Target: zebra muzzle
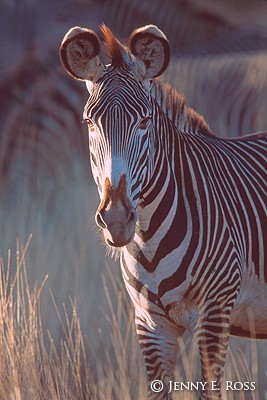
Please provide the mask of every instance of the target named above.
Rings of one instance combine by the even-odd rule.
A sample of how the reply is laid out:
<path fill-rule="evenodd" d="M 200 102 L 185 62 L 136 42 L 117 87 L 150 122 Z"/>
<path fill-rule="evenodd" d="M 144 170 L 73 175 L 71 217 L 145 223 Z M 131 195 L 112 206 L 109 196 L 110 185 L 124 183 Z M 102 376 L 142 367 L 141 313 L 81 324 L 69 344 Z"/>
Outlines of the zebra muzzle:
<path fill-rule="evenodd" d="M 122 247 L 131 242 L 134 236 L 135 231 L 135 227 L 137 219 L 137 212 L 133 209 L 124 211 L 110 208 L 109 210 L 98 210 L 96 214 L 96 223 L 103 231 L 106 243 L 111 246 L 118 247 Z"/>
<path fill-rule="evenodd" d="M 95 217 L 96 223 L 103 231 L 106 243 L 111 246 L 118 247 L 122 247 L 131 242 L 134 236 L 137 217 L 137 213 L 131 204 L 127 197 L 125 187 L 125 176 L 123 176 L 117 188 L 113 189 L 110 184 L 110 180 L 106 179 L 104 196 L 102 201 L 99 206 Z"/>

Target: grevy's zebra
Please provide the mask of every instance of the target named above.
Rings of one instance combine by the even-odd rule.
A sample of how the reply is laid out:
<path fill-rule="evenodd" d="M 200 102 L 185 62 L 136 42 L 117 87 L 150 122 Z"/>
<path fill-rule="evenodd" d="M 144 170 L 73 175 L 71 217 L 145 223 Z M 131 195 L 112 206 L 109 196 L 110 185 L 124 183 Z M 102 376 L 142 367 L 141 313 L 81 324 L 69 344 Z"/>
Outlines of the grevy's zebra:
<path fill-rule="evenodd" d="M 187 329 L 191 332 L 200 349 L 203 382 L 207 382 L 200 399 L 221 399 L 221 390 L 211 390 L 211 381 L 218 389 L 221 384 L 230 333 L 267 339 L 267 299 L 264 245 L 267 239 L 266 214 L 266 133 L 255 134 L 239 139 L 225 140 L 213 135 L 202 117 L 186 106 L 184 99 L 169 87 L 153 79 L 164 71 L 168 64 L 170 51 L 166 37 L 157 27 L 150 25 L 134 31 L 130 38 L 130 49 L 123 47 L 106 27 L 102 27 L 106 46 L 111 56 L 111 64 L 103 66 L 100 60 L 100 40 L 93 31 L 77 27 L 70 29 L 63 40 L 60 51 L 61 59 L 67 71 L 76 78 L 86 81 L 90 96 L 84 111 L 84 119 L 88 122 L 91 163 L 101 200 L 96 216 L 96 222 L 103 230 L 106 242 L 112 246 L 121 247 L 121 268 L 126 287 L 135 307 L 137 331 L 146 366 L 149 383 L 149 398 L 169 398 L 168 383 L 172 378 L 177 352 L 177 337 Z M 161 392 L 154 393 L 150 383 L 160 379 L 164 384 Z"/>

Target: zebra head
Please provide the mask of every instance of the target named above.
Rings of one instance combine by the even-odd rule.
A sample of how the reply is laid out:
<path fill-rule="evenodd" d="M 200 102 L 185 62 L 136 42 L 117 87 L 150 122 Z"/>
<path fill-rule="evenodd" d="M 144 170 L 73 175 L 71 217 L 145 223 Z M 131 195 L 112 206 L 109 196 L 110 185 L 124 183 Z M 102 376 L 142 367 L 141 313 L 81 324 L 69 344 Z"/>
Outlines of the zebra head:
<path fill-rule="evenodd" d="M 153 107 L 150 90 L 153 79 L 161 74 L 166 68 L 169 62 L 170 52 L 169 43 L 165 36 L 156 26 L 148 25 L 133 32 L 130 37 L 129 47 L 123 46 L 106 26 L 102 26 L 102 31 L 105 43 L 101 42 L 97 34 L 93 31 L 85 28 L 75 27 L 69 30 L 63 39 L 60 50 L 61 60 L 66 70 L 75 78 L 85 81 L 88 90 L 90 95 L 84 110 L 84 119 L 88 122 L 89 138 L 89 148 L 92 171 L 100 196 L 100 204 L 96 213 L 96 223 L 103 229 L 106 242 L 112 246 L 121 247 L 133 240 L 137 218 L 137 207 L 143 191 L 150 179 L 153 171 L 154 149 L 155 140 L 153 118 Z M 107 50 L 111 61 L 107 66 L 102 60 Z"/>

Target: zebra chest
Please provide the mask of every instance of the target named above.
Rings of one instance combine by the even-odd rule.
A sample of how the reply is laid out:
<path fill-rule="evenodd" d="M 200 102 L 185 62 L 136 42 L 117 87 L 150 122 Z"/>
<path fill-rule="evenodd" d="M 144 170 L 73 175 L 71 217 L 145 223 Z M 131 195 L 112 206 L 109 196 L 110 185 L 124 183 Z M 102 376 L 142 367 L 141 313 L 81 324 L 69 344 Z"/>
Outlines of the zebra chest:
<path fill-rule="evenodd" d="M 184 295 L 189 287 L 192 279 L 190 275 L 185 274 L 185 278 L 181 284 L 177 286 L 177 279 L 173 278 L 179 271 L 181 259 L 181 250 L 177 249 L 159 261 L 156 268 L 151 271 L 147 269 L 147 264 L 143 264 L 144 256 L 147 260 L 151 256 L 152 263 L 155 255 L 151 249 L 149 251 L 143 248 L 143 256 L 140 260 L 140 255 L 136 256 L 127 245 L 122 254 L 121 263 L 122 273 L 126 288 L 135 306 L 143 312 L 154 312 L 166 315 L 174 305 L 170 305 L 175 297 L 175 308 L 178 303 L 181 306 L 179 320 L 186 320 L 190 306 L 186 304 Z M 174 288 L 170 288 L 173 282 Z"/>
<path fill-rule="evenodd" d="M 123 254 L 123 268 L 126 270 L 140 282 L 154 292 L 160 295 L 160 287 L 162 283 L 172 277 L 183 268 L 182 261 L 184 255 L 187 248 L 187 244 L 178 247 L 167 253 L 162 255 L 162 251 L 160 251 L 157 241 L 148 243 L 150 245 L 145 245 L 140 241 L 137 240 L 135 235 L 135 241 L 125 248 Z M 183 281 L 186 281 L 186 274 L 183 270 Z M 179 283 L 176 278 L 176 287 Z"/>

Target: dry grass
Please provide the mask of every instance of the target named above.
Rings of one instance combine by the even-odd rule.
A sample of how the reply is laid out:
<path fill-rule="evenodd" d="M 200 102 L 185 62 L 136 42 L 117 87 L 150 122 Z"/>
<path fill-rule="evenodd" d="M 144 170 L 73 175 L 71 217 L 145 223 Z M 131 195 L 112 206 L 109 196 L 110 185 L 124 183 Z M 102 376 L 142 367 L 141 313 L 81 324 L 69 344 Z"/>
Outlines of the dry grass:
<path fill-rule="evenodd" d="M 47 329 L 43 326 L 40 305 L 43 288 L 46 283 L 47 276 L 40 286 L 35 285 L 32 291 L 29 286 L 25 258 L 30 239 L 24 247 L 17 243 L 16 264 L 16 272 L 14 277 L 11 276 L 11 255 L 9 251 L 6 265 L 0 260 L 1 277 L 0 286 L 0 400 L 36 400 L 40 399 L 81 400 L 89 399 L 96 400 L 144 400 L 146 390 L 145 372 L 135 334 L 133 312 L 130 307 L 124 291 L 111 272 L 102 279 L 108 308 L 101 312 L 107 323 L 111 347 L 105 341 L 106 336 L 100 330 L 98 340 L 102 342 L 104 362 L 100 361 L 90 342 L 90 338 L 86 338 L 86 345 L 77 312 L 75 302 L 70 300 L 70 311 L 63 305 L 63 313 L 60 312 L 52 293 L 51 296 L 55 312 L 62 328 L 63 336 L 60 341 L 60 346 L 56 346 L 52 335 L 48 332 L 49 346 L 45 343 L 44 334 Z M 228 400 L 262 400 L 267 398 L 263 388 L 260 392 L 258 379 L 260 366 L 257 354 L 257 346 L 255 341 L 249 341 L 234 353 L 230 351 L 226 369 L 226 380 L 239 381 L 256 381 L 257 390 L 252 392 L 227 392 Z M 190 381 L 195 382 L 200 379 L 198 355 L 196 347 L 189 336 L 179 340 L 180 350 L 175 377 L 175 381 Z M 174 399 L 194 400 L 198 394 L 194 392 L 175 392 Z M 118 299 L 115 306 L 113 298 L 114 293 Z"/>
<path fill-rule="evenodd" d="M 49 343 L 48 349 L 44 337 L 45 327 L 43 327 L 40 309 L 41 293 L 46 282 L 46 277 L 39 288 L 36 284 L 32 292 L 29 286 L 25 260 L 25 256 L 29 243 L 24 248 L 17 243 L 16 266 L 15 277 L 11 277 L 11 255 L 9 251 L 6 267 L 0 259 L 1 278 L 0 288 L 0 400 L 59 399 L 63 400 L 96 399 L 132 399 L 135 392 L 136 399 L 142 398 L 135 385 L 136 381 L 144 383 L 144 371 L 137 366 L 140 362 L 139 351 L 134 333 L 133 317 L 132 312 L 126 309 L 126 304 L 120 291 L 113 280 L 113 289 L 117 291 L 118 299 L 118 306 L 115 311 L 107 286 L 106 291 L 108 304 L 110 308 L 110 315 L 104 314 L 110 329 L 110 336 L 113 349 L 112 355 L 104 348 L 106 363 L 100 363 L 91 346 L 91 353 L 95 359 L 92 372 L 88 361 L 79 319 L 77 315 L 75 302 L 70 300 L 71 312 L 63 305 L 63 315 L 59 310 L 52 293 L 51 296 L 63 333 L 58 349 L 52 336 L 48 331 Z M 129 322 L 124 332 L 122 325 L 127 317 Z"/>

